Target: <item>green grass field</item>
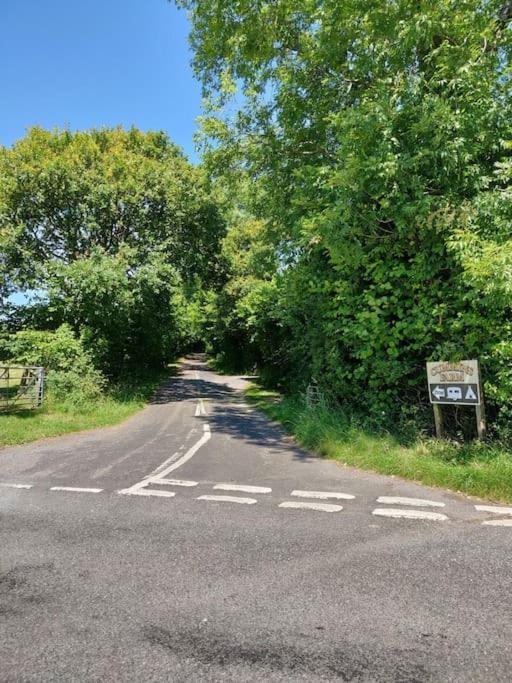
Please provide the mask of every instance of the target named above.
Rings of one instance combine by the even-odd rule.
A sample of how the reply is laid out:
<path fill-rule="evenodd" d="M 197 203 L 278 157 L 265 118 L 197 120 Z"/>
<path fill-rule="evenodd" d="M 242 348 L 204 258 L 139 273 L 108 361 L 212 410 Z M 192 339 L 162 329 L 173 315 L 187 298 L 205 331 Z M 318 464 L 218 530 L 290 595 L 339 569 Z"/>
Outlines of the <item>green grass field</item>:
<path fill-rule="evenodd" d="M 390 434 L 373 432 L 342 412 L 324 406 L 308 407 L 302 398 L 282 396 L 253 384 L 246 392 L 247 398 L 270 417 L 282 423 L 301 445 L 321 456 L 338 461 L 344 464 L 452 490 L 498 502 L 512 503 L 512 455 L 499 447 L 478 442 L 463 444 L 432 439 L 418 439 L 405 445 Z"/>
<path fill-rule="evenodd" d="M 174 372 L 174 366 L 159 372 L 153 371 L 146 373 L 141 377 L 135 377 L 121 383 L 106 395 L 92 404 L 78 405 L 71 403 L 54 401 L 50 395 L 46 398 L 43 408 L 36 410 L 29 410 L 6 414 L 0 412 L 0 446 L 20 444 L 47 437 L 56 436 L 72 432 L 114 425 L 121 422 L 143 408 L 160 382 Z"/>

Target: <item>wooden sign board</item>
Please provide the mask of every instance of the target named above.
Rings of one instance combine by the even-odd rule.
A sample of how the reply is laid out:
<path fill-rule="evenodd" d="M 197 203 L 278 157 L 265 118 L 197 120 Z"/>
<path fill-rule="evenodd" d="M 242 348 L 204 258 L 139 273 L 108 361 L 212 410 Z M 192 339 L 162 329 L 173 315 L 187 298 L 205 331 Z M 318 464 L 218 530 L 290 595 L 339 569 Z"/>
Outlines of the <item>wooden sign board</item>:
<path fill-rule="evenodd" d="M 467 360 L 458 362 L 427 362 L 427 373 L 430 402 L 440 404 L 476 406 L 481 404 L 481 393 L 479 369 L 477 360 Z"/>
<path fill-rule="evenodd" d="M 443 418 L 440 405 L 450 405 L 471 406 L 475 407 L 477 430 L 479 438 L 483 438 L 486 433 L 485 409 L 483 400 L 479 364 L 477 360 L 464 360 L 457 362 L 438 361 L 438 362 L 426 362 L 429 393 L 430 402 L 433 404 L 436 432 L 439 439 L 443 436 Z"/>

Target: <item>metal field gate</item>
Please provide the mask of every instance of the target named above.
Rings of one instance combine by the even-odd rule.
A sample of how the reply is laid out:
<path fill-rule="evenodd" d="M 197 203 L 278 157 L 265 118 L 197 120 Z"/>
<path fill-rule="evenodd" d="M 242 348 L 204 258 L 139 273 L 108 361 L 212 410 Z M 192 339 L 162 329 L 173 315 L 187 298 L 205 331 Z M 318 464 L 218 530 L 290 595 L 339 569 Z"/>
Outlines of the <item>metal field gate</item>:
<path fill-rule="evenodd" d="M 34 409 L 41 406 L 43 401 L 44 383 L 44 369 L 41 367 L 25 366 L 0 366 L 0 411 L 5 411 L 29 409 Z"/>

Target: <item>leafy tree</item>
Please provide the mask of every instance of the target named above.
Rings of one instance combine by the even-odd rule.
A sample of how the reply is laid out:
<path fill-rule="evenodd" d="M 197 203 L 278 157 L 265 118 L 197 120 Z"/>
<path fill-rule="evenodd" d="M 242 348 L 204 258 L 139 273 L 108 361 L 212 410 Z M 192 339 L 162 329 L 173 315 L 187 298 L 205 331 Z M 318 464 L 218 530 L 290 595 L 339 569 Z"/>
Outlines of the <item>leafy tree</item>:
<path fill-rule="evenodd" d="M 191 166 L 164 133 L 117 129 L 107 129 L 75 132 L 34 129 L 10 148 L 0 148 L 0 232 L 6 269 L 17 283 L 38 286 L 46 282 L 48 264 L 72 262 L 89 254 L 98 247 L 108 254 L 115 254 L 125 245 L 135 248 L 141 261 L 157 247 L 167 255 L 185 278 L 207 271 L 209 261 L 215 259 L 216 243 L 224 230 L 216 206 L 209 194 L 201 171 Z"/>
<path fill-rule="evenodd" d="M 504 416 L 512 403 L 512 387 L 507 366 L 511 346 L 510 311 L 510 144 L 511 136 L 509 3 L 498 0 L 356 0 L 245 0 L 239 1 L 189 0 L 177 3 L 190 9 L 195 66 L 211 105 L 202 125 L 209 145 L 205 163 L 226 188 L 238 185 L 252 189 L 234 201 L 267 225 L 277 263 L 267 293 L 269 303 L 250 310 L 235 325 L 246 340 L 257 327 L 267 335 L 265 359 L 283 379 L 308 382 L 313 376 L 330 395 L 380 415 L 384 409 L 390 415 L 426 400 L 424 362 L 430 358 L 478 357 L 483 361 L 487 392 Z M 273 330 L 268 327 L 267 311 L 275 312 Z M 236 301 L 247 301 L 242 287 L 235 295 Z"/>
<path fill-rule="evenodd" d="M 101 369 L 108 375 L 117 375 L 129 366 L 160 366 L 187 343 L 187 300 L 199 289 L 216 284 L 222 275 L 217 253 L 225 226 L 216 200 L 201 169 L 192 166 L 165 134 L 117 128 L 76 132 L 33 129 L 10 148 L 0 148 L 0 294 L 7 294 L 15 288 L 30 288 L 38 292 L 39 302 L 11 313 L 4 302 L 3 323 L 15 329 L 32 324 L 49 330 L 67 322 Z"/>

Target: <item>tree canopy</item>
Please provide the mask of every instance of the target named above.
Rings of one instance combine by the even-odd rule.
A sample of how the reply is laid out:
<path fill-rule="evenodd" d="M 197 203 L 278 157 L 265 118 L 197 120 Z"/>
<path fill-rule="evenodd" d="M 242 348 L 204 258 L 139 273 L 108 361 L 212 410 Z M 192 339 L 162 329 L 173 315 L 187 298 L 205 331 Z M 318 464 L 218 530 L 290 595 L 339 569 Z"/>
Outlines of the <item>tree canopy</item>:
<path fill-rule="evenodd" d="M 188 336 L 186 301 L 197 289 L 216 282 L 219 277 L 218 244 L 224 232 L 224 223 L 202 170 L 191 165 L 164 133 L 117 129 L 82 131 L 50 131 L 34 128 L 10 148 L 0 148 L 0 232 L 4 294 L 15 289 L 37 290 L 40 300 L 37 306 L 22 306 L 10 318 L 11 328 L 30 323 L 49 328 L 68 322 L 93 355 L 98 365 L 108 373 L 118 373 L 125 367 L 139 364 L 158 365 L 173 355 Z"/>
<path fill-rule="evenodd" d="M 283 381 L 303 384 L 315 379 L 333 399 L 349 402 L 375 414 L 405 414 L 427 400 L 423 363 L 430 358 L 479 358 L 483 361 L 487 394 L 505 417 L 511 412 L 510 364 L 512 351 L 509 290 L 511 282 L 510 185 L 511 116 L 509 4 L 494 0 L 347 0 L 241 0 L 186 0 L 179 3 L 190 11 L 195 68 L 210 104 L 202 125 L 207 147 L 205 163 L 224 188 L 251 188 L 236 195 L 237 212 L 264 223 L 265 239 L 273 245 L 274 265 L 265 272 L 237 273 L 225 290 L 238 314 L 236 324 L 225 316 L 224 341 L 242 336 L 255 358 Z M 229 230 L 245 230 L 237 219 Z"/>

